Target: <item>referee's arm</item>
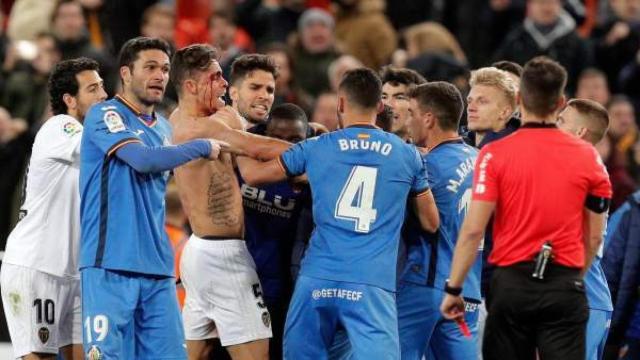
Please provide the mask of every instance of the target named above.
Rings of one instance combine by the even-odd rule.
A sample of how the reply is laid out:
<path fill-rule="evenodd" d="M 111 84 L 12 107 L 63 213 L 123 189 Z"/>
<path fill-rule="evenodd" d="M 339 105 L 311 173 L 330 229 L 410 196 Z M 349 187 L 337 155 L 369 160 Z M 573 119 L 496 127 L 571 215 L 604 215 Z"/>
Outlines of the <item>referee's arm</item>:
<path fill-rule="evenodd" d="M 455 249 L 452 264 L 450 276 L 448 282 L 448 286 L 452 288 L 461 288 L 464 282 L 465 277 L 475 261 L 478 254 L 478 250 L 488 223 L 495 209 L 495 202 L 476 200 L 472 200 L 470 204 L 469 210 L 462 225 Z M 464 302 L 461 296 L 454 296 L 448 293 L 444 297 L 441 307 L 441 311 L 444 317 L 448 319 L 454 319 L 464 316 Z"/>

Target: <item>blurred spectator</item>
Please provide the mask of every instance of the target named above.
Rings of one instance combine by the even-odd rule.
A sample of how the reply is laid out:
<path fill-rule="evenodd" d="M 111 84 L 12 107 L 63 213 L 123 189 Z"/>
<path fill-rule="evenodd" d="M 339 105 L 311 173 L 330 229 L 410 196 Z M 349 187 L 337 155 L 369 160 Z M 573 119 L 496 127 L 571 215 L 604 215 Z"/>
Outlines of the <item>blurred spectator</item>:
<path fill-rule="evenodd" d="M 109 19 L 104 6 L 105 5 L 103 0 L 78 0 L 84 9 L 90 41 L 93 46 L 98 49 L 110 53 L 116 53 L 116 51 L 113 47 L 111 36 Z"/>
<path fill-rule="evenodd" d="M 636 0 L 609 0 L 609 4 L 611 11 L 611 16 L 601 24 L 595 28 L 592 35 L 595 45 L 595 57 L 596 65 L 605 73 L 614 92 L 618 92 L 617 81 L 620 70 L 623 66 L 633 60 L 640 47 L 640 3 Z"/>
<path fill-rule="evenodd" d="M 471 68 L 476 68 L 487 65 L 490 61 L 494 50 L 498 48 L 508 33 L 522 23 L 525 16 L 526 0 L 468 0 L 466 1 L 447 1 L 444 10 L 443 23 L 456 37 L 468 58 Z"/>
<path fill-rule="evenodd" d="M 501 46 L 494 55 L 495 60 L 508 60 L 523 64 L 534 57 L 540 55 L 546 55 L 556 60 L 565 67 L 568 73 L 568 80 L 567 89 L 571 92 L 575 91 L 577 76 L 592 63 L 592 54 L 586 41 L 577 35 L 575 21 L 562 7 L 562 0 L 527 0 L 527 15 L 522 25 L 511 31 L 507 36 Z"/>
<path fill-rule="evenodd" d="M 580 75 L 577 81 L 577 87 L 575 97 L 581 99 L 587 99 L 595 101 L 604 106 L 606 106 L 611 98 L 606 75 L 601 71 L 595 68 L 586 68 Z"/>
<path fill-rule="evenodd" d="M 331 15 L 325 11 L 320 9 L 311 9 L 304 12 L 300 18 L 298 24 L 298 35 L 297 43 L 293 51 L 293 56 L 296 66 L 294 75 L 297 80 L 300 87 L 312 96 L 316 96 L 329 89 L 329 83 L 327 71 L 331 62 L 337 58 L 338 54 L 335 48 L 334 27 L 334 21 Z"/>
<path fill-rule="evenodd" d="M 57 0 L 16 0 L 13 5 L 9 14 L 9 20 L 7 30 L 9 37 L 13 40 L 34 40 L 38 34 L 45 32 L 50 30 L 49 21 Z"/>
<path fill-rule="evenodd" d="M 171 6 L 160 3 L 151 6 L 144 11 L 142 18 L 141 30 L 140 32 L 142 36 L 154 38 L 160 38 L 169 43 L 173 53 L 175 50 L 175 11 Z"/>
<path fill-rule="evenodd" d="M 427 82 L 421 75 L 412 70 L 404 68 L 397 68 L 390 66 L 386 66 L 381 69 L 380 74 L 382 85 L 382 103 L 390 108 L 392 113 L 390 130 L 385 130 L 393 133 L 407 142 L 411 142 L 410 124 L 411 120 L 410 105 L 410 100 L 408 94 L 410 88 Z"/>
<path fill-rule="evenodd" d="M 334 131 L 338 128 L 337 107 L 337 94 L 333 92 L 324 92 L 319 95 L 316 100 L 312 118 L 310 121 L 324 125 L 329 131 Z"/>
<path fill-rule="evenodd" d="M 626 96 L 620 95 L 613 96 L 607 107 L 609 113 L 610 121 L 608 134 L 610 142 L 610 152 L 608 158 L 603 158 L 609 172 L 613 189 L 613 196 L 611 205 L 611 209 L 614 210 L 621 205 L 630 194 L 635 190 L 637 185 L 633 180 L 628 170 L 629 160 L 632 156 L 633 148 L 632 148 L 638 137 L 638 132 L 635 120 L 635 111 L 630 101 Z"/>
<path fill-rule="evenodd" d="M 295 65 L 291 52 L 286 45 L 279 43 L 273 43 L 265 48 L 262 52 L 267 55 L 271 56 L 274 60 L 278 69 L 278 76 L 276 83 L 274 106 L 286 103 L 292 103 L 302 108 L 306 114 L 311 114 L 313 99 L 298 87 L 295 79 L 293 75 L 295 71 Z"/>
<path fill-rule="evenodd" d="M 397 45 L 397 34 L 384 14 L 385 0 L 341 0 L 335 2 L 337 8 L 335 33 L 339 44 L 344 51 L 360 60 L 367 67 L 377 70 L 388 62 Z"/>
<path fill-rule="evenodd" d="M 34 138 L 34 133 L 27 131 L 28 127 L 25 120 L 17 119 L 12 119 L 8 111 L 4 108 L 0 108 L 0 175 L 0 195 L 0 238 L 0 247 L 4 250 L 7 238 L 16 221 L 20 201 L 17 190 L 17 186 L 24 171 L 28 152 L 29 152 Z"/>
<path fill-rule="evenodd" d="M 261 0 L 245 0 L 238 1 L 236 7 L 237 24 L 248 32 L 251 37 L 255 40 L 257 49 L 272 42 L 286 42 L 290 34 L 296 30 L 300 16 L 305 9 L 305 0 L 281 0 L 277 2 L 280 4 L 271 4 L 267 1 Z"/>
<path fill-rule="evenodd" d="M 220 55 L 218 61 L 222 69 L 224 78 L 229 80 L 231 71 L 231 65 L 235 59 L 244 54 L 246 49 L 241 45 L 240 40 L 243 36 L 239 31 L 230 12 L 220 11 L 212 14 L 208 22 L 209 42 L 218 49 Z"/>
<path fill-rule="evenodd" d="M 342 55 L 336 59 L 329 65 L 327 73 L 330 85 L 332 91 L 337 93 L 339 84 L 342 79 L 343 75 L 348 71 L 357 68 L 364 67 L 364 64 L 354 57 L 350 55 Z"/>
<path fill-rule="evenodd" d="M 80 57 L 84 56 L 98 61 L 100 65 L 100 74 L 105 82 L 105 89 L 110 95 L 114 94 L 116 82 L 115 62 L 111 55 L 94 47 L 89 40 L 85 17 L 80 3 L 74 0 L 60 0 L 56 5 L 52 14 L 51 23 L 53 32 L 57 41 L 57 45 L 61 53 L 63 60 Z"/>
<path fill-rule="evenodd" d="M 53 35 L 46 33 L 37 35 L 34 43 L 29 42 L 17 43 L 17 55 L 19 59 L 15 70 L 11 72 L 7 79 L 1 103 L 14 117 L 25 120 L 32 131 L 36 131 L 41 121 L 48 117 L 47 110 L 48 103 L 47 98 L 48 94 L 46 85 L 50 72 L 55 64 L 62 59 Z M 24 68 L 20 63 L 25 64 Z"/>
<path fill-rule="evenodd" d="M 190 235 L 186 230 L 188 221 L 183 209 L 177 185 L 176 186 L 174 179 L 167 184 L 165 199 L 166 208 L 165 211 L 165 228 L 173 249 L 175 258 L 175 272 L 178 302 L 181 310 L 183 306 L 186 293 L 181 282 L 180 271 L 180 261 L 183 249 Z"/>
<path fill-rule="evenodd" d="M 404 36 L 407 48 L 407 53 L 408 59 L 406 67 L 416 71 L 430 81 L 448 81 L 453 83 L 460 89 L 466 88 L 467 64 L 466 57 L 455 37 L 442 25 L 434 22 L 425 22 L 411 27 L 405 31 Z"/>

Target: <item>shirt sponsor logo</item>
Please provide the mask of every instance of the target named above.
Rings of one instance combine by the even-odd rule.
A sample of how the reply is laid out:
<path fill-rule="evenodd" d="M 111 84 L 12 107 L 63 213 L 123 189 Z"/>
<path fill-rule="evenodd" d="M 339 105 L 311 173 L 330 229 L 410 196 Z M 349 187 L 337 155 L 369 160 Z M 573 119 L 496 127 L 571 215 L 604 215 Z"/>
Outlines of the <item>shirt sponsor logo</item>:
<path fill-rule="evenodd" d="M 357 291 L 344 289 L 334 288 L 325 288 L 321 289 L 316 289 L 312 291 L 312 297 L 314 300 L 318 300 L 321 298 L 337 298 L 346 300 L 354 302 L 360 301 L 363 295 L 361 291 Z"/>
<path fill-rule="evenodd" d="M 63 126 L 63 132 L 70 137 L 82 131 L 82 129 L 79 125 L 79 124 L 72 122 L 66 122 Z"/>
<path fill-rule="evenodd" d="M 104 113 L 103 119 L 108 128 L 111 133 L 116 133 L 125 130 L 125 126 L 121 117 L 117 112 L 109 110 Z"/>
<path fill-rule="evenodd" d="M 268 195 L 265 190 L 253 187 L 243 184 L 241 187 L 241 193 L 243 197 L 243 202 L 244 206 L 255 210 L 261 213 L 265 213 L 284 218 L 291 218 L 293 209 L 295 208 L 296 200 L 291 198 L 284 198 L 279 195 L 274 195 L 272 200 L 267 199 Z"/>
<path fill-rule="evenodd" d="M 486 170 L 488 166 L 488 163 L 493 156 L 491 153 L 487 152 L 481 160 L 479 167 L 480 171 L 478 176 L 478 180 L 475 189 L 475 194 L 482 194 L 486 192 Z"/>

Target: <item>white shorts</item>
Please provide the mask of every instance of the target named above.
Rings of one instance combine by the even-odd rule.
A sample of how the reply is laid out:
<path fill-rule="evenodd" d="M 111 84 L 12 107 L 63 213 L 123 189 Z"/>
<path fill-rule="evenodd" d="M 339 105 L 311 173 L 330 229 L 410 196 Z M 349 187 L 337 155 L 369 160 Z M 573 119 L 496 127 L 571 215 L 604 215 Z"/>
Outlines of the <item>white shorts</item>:
<path fill-rule="evenodd" d="M 186 298 L 183 313 L 186 340 L 201 340 L 219 337 L 222 345 L 229 346 L 272 337 L 270 316 L 262 297 L 262 293 L 254 262 L 243 240 L 204 240 L 192 235 L 184 248 L 180 263 L 181 277 L 186 293 Z"/>
<path fill-rule="evenodd" d="M 57 354 L 59 348 L 72 344 L 82 344 L 80 283 L 80 279 L 63 278 L 26 267 L 11 264 L 3 263 L 0 273 L 0 282 L 3 306 L 13 347 L 15 357 L 19 358 L 33 352 Z"/>

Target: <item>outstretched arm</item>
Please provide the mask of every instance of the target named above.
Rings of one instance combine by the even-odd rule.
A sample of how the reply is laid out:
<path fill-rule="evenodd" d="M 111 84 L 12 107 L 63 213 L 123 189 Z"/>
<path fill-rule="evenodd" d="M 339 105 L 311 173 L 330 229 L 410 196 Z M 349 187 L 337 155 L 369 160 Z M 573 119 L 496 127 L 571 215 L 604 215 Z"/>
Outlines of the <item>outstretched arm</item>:
<path fill-rule="evenodd" d="M 116 149 L 115 155 L 138 172 L 145 173 L 155 173 L 170 170 L 185 163 L 198 158 L 205 158 L 216 159 L 220 151 L 220 145 L 213 140 L 201 139 L 197 139 L 178 145 L 151 147 L 145 145 L 138 141 L 129 142 Z"/>
<path fill-rule="evenodd" d="M 278 182 L 286 179 L 287 175 L 279 157 L 266 162 L 265 162 L 245 157 L 237 159 L 239 169 L 242 177 L 249 186 L 258 186 L 266 184 Z"/>

